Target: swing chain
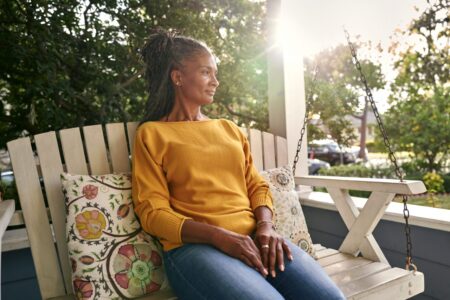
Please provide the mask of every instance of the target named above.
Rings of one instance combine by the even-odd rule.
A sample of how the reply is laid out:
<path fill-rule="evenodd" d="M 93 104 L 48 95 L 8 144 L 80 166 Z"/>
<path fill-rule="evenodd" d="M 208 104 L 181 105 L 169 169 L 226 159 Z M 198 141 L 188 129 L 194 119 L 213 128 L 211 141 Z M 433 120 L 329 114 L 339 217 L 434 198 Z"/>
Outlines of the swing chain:
<path fill-rule="evenodd" d="M 377 108 L 370 89 L 367 82 L 366 78 L 363 72 L 359 61 L 357 57 L 356 51 L 354 45 L 351 43 L 350 38 L 348 31 L 344 28 L 345 35 L 353 58 L 353 61 L 360 75 L 360 79 L 364 86 L 367 97 L 370 103 L 378 124 L 383 137 L 384 144 L 388 150 L 388 156 L 395 168 L 395 172 L 401 183 L 403 181 L 404 173 L 402 172 L 397 163 L 397 160 L 392 149 L 385 129 Z M 408 196 L 406 195 L 402 195 L 403 201 L 403 213 L 405 221 L 406 249 L 406 268 L 408 271 L 412 267 L 417 272 L 417 268 L 412 262 L 412 251 L 411 232 L 409 224 L 409 210 L 407 206 Z"/>
<path fill-rule="evenodd" d="M 306 96 L 305 113 L 303 123 L 300 134 L 300 139 L 299 137 L 296 153 L 294 160 L 292 169 L 293 175 L 295 178 L 295 173 L 296 167 L 298 163 L 299 158 L 299 154 L 301 150 L 302 141 L 306 130 L 307 123 L 309 119 L 308 113 L 308 109 L 310 109 L 314 90 L 315 88 L 316 78 L 318 71 L 318 69 L 317 64 L 314 69 L 314 73 L 311 84 L 307 93 Z"/>

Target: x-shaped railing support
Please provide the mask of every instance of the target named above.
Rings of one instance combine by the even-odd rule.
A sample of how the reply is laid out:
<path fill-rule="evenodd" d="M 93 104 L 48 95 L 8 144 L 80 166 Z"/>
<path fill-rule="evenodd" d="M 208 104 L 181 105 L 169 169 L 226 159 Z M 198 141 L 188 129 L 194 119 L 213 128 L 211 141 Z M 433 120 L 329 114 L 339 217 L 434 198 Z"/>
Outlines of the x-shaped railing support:
<path fill-rule="evenodd" d="M 364 257 L 373 261 L 377 261 L 389 264 L 381 249 L 372 234 L 373 231 L 385 212 L 389 204 L 397 194 L 418 194 L 426 192 L 424 184 L 420 181 L 412 181 L 408 180 L 401 182 L 399 180 L 387 179 L 361 178 L 324 176 L 303 176 L 299 177 L 295 177 L 295 184 L 311 186 L 325 187 L 335 203 L 337 209 L 349 231 L 339 249 L 340 252 L 347 253 L 356 256 L 360 253 Z M 349 190 L 371 191 L 371 194 L 360 212 L 349 194 Z"/>

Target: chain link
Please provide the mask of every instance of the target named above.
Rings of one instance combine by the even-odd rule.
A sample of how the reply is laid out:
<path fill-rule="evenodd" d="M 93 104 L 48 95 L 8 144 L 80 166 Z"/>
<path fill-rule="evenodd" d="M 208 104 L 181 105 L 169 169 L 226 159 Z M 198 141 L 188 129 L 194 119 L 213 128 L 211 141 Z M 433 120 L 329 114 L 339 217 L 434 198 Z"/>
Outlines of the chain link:
<path fill-rule="evenodd" d="M 312 98 L 313 96 L 316 80 L 316 78 L 318 71 L 318 69 L 317 64 L 314 69 L 314 73 L 310 87 L 306 95 L 305 113 L 302 127 L 301 128 L 300 136 L 297 147 L 296 154 L 294 160 L 292 169 L 293 175 L 295 178 L 295 173 L 296 167 L 298 163 L 299 158 L 299 154 L 301 150 L 301 147 L 303 139 L 306 129 L 307 123 L 309 119 L 308 114 L 308 109 L 311 109 Z"/>
<path fill-rule="evenodd" d="M 403 182 L 404 174 L 397 164 L 397 160 L 392 150 L 391 145 L 382 121 L 377 108 L 370 89 L 367 82 L 366 78 L 363 72 L 359 61 L 357 57 L 356 50 L 353 44 L 351 43 L 350 38 L 348 31 L 344 28 L 345 35 L 353 58 L 353 62 L 355 65 L 360 75 L 360 79 L 364 86 L 365 90 L 378 124 L 380 130 L 382 134 L 384 143 L 388 151 L 388 156 L 390 160 L 394 166 L 396 175 L 400 180 L 400 182 Z M 408 196 L 406 195 L 402 195 L 403 201 L 403 213 L 405 221 L 406 249 L 406 269 L 409 270 L 412 266 L 415 271 L 417 271 L 417 267 L 412 263 L 412 250 L 411 233 L 411 229 L 409 225 L 409 211 L 407 206 Z"/>

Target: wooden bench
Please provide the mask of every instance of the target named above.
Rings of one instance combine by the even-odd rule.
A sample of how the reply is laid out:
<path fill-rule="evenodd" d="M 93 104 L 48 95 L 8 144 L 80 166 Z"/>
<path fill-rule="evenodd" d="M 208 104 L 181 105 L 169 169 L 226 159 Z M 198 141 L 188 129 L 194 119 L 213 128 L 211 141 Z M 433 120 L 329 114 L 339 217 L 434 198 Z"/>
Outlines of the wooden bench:
<path fill-rule="evenodd" d="M 8 146 L 19 195 L 22 211 L 17 213 L 13 219 L 19 220 L 22 215 L 27 231 L 42 299 L 73 299 L 71 280 L 71 270 L 68 258 L 65 231 L 65 206 L 60 180 L 60 173 L 64 171 L 74 174 L 102 174 L 130 171 L 130 161 L 137 122 L 89 126 L 39 134 L 32 137 L 20 138 L 9 142 Z M 372 235 L 373 230 L 396 193 L 416 194 L 426 192 L 422 182 L 412 181 L 400 183 L 396 180 L 386 180 L 305 176 L 296 178 L 296 184 L 326 187 L 336 204 L 337 208 L 350 231 L 339 250 L 329 249 L 315 244 L 318 261 L 349 299 L 405 299 L 424 291 L 424 278 L 422 273 L 391 267 Z M 268 169 L 287 164 L 286 139 L 253 129 L 241 128 L 250 141 L 253 158 L 256 166 L 259 170 Z M 373 192 L 363 210 L 359 212 L 348 193 L 349 189 L 369 190 Z M 169 291 L 162 291 L 144 299 L 175 299 L 174 295 Z M 47 209 L 44 199 L 49 203 Z M 43 195 L 41 185 L 45 188 Z"/>

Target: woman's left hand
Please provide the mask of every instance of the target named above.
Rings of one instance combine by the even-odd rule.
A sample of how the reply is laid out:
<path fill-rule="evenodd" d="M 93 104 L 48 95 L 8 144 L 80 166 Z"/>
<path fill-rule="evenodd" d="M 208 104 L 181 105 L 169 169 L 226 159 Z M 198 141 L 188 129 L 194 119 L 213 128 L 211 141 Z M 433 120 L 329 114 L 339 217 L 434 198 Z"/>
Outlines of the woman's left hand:
<path fill-rule="evenodd" d="M 293 259 L 292 254 L 288 246 L 283 237 L 276 232 L 275 231 L 272 226 L 272 223 L 265 223 L 258 227 L 257 227 L 255 235 L 254 241 L 256 245 L 260 251 L 262 261 L 264 266 L 273 277 L 277 276 L 276 275 L 275 265 L 277 264 L 279 269 L 284 272 L 284 251 L 290 261 Z"/>

